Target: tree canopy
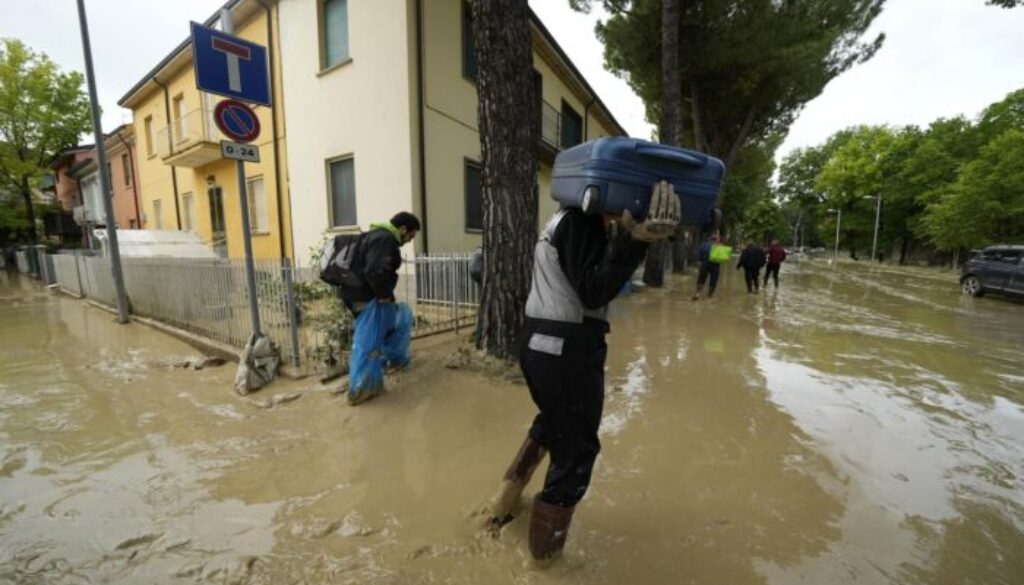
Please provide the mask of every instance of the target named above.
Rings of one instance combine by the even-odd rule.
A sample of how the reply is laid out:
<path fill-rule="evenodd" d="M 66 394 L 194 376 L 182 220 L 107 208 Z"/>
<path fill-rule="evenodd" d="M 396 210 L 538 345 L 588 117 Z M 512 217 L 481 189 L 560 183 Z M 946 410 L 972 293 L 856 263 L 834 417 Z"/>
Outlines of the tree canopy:
<path fill-rule="evenodd" d="M 80 135 L 91 128 L 88 98 L 82 89 L 83 77 L 79 72 L 64 73 L 44 54 L 36 53 L 16 39 L 0 39 L 0 189 L 21 195 L 25 208 L 30 238 L 35 239 L 35 216 L 32 206 L 32 189 L 40 177 L 46 172 L 49 161 L 61 150 L 76 144 Z"/>

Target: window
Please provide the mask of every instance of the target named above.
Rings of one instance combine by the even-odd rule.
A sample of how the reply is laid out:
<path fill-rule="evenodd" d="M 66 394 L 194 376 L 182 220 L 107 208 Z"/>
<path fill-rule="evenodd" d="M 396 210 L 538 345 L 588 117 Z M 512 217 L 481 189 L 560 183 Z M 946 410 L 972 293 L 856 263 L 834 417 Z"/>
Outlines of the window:
<path fill-rule="evenodd" d="M 147 116 L 144 121 L 147 156 L 151 157 L 155 155 L 154 149 L 153 126 L 153 120 L 152 116 Z"/>
<path fill-rule="evenodd" d="M 481 168 L 479 164 L 465 160 L 464 181 L 465 205 L 465 225 L 467 231 L 482 231 L 483 227 L 483 210 L 482 197 Z"/>
<path fill-rule="evenodd" d="M 215 237 L 221 237 L 225 234 L 225 229 L 223 205 L 223 195 L 221 187 L 214 187 L 208 188 L 208 195 L 210 207 L 211 225 L 211 230 Z"/>
<path fill-rule="evenodd" d="M 345 158 L 328 162 L 328 166 L 331 213 L 331 226 L 333 227 L 357 225 L 355 189 L 354 172 L 354 158 Z"/>
<path fill-rule="evenodd" d="M 250 220 L 250 231 L 253 233 L 269 233 L 266 200 L 264 190 L 264 183 L 262 177 L 256 177 L 247 180 L 246 187 Z"/>
<path fill-rule="evenodd" d="M 349 34 L 347 0 L 320 0 L 321 52 L 321 69 L 327 69 L 350 60 L 349 43 Z"/>
<path fill-rule="evenodd" d="M 153 203 L 154 229 L 161 230 L 163 229 L 162 214 L 162 201 L 159 199 L 155 199 Z"/>
<path fill-rule="evenodd" d="M 128 187 L 131 183 L 131 174 L 132 176 L 130 161 L 128 154 L 123 154 L 121 158 L 123 170 L 124 180 L 124 185 Z"/>
<path fill-rule="evenodd" d="M 184 98 L 182 94 L 180 94 L 173 98 L 173 113 L 175 124 L 175 139 L 180 142 L 186 139 L 187 135 L 186 118 Z"/>
<path fill-rule="evenodd" d="M 562 102 L 561 123 L 561 148 L 568 148 L 582 143 L 582 118 L 570 105 L 563 100 Z"/>
<path fill-rule="evenodd" d="M 183 219 L 183 227 L 185 231 L 192 231 L 196 230 L 195 202 L 193 193 L 187 193 L 183 195 L 182 200 L 184 210 Z"/>
<path fill-rule="evenodd" d="M 138 227 L 136 219 L 132 218 L 130 219 L 129 220 L 129 229 L 137 229 Z"/>
<path fill-rule="evenodd" d="M 1021 256 L 1020 252 L 1013 250 L 1001 250 L 998 254 L 996 261 L 1003 263 L 1015 265 L 1019 262 Z"/>
<path fill-rule="evenodd" d="M 477 56 L 475 44 L 475 39 L 473 31 L 473 19 L 472 8 L 469 2 L 463 1 L 462 4 L 462 73 L 465 78 L 475 82 L 477 73 Z"/>

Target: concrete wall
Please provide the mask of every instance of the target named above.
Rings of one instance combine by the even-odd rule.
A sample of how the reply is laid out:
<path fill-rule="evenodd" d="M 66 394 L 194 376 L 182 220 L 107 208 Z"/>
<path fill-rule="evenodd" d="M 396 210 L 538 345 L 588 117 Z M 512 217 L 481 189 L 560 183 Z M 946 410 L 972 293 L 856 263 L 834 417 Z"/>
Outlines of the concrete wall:
<path fill-rule="evenodd" d="M 287 121 L 288 178 L 295 233 L 296 257 L 305 264 L 310 248 L 319 245 L 326 234 L 337 231 L 330 227 L 328 160 L 351 156 L 354 160 L 357 223 L 365 230 L 371 222 L 386 220 L 400 210 L 418 211 L 418 187 L 415 155 L 415 51 L 410 45 L 414 28 L 414 3 L 406 0 L 349 1 L 348 5 L 350 62 L 321 71 L 319 24 L 316 0 L 280 0 L 281 60 L 284 73 L 285 116 Z"/>

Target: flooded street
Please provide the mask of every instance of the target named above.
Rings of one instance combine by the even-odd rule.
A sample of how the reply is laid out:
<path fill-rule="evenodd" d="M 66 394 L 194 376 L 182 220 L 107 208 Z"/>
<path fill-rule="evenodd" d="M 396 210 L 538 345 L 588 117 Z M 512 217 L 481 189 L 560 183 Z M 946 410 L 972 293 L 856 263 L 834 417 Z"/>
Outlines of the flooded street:
<path fill-rule="evenodd" d="M 496 488 L 535 411 L 524 385 L 443 365 L 457 343 L 444 335 L 415 342 L 412 368 L 389 380 L 392 390 L 378 400 L 353 409 L 314 379 L 278 382 L 247 399 L 232 392 L 233 365 L 195 371 L 174 365 L 197 355 L 190 347 L 141 325 L 118 326 L 110 314 L 16 278 L 0 275 L 0 583 L 477 584 L 726 584 L 857 583 L 1020 585 L 1024 573 L 1024 303 L 962 297 L 952 275 L 806 262 L 785 264 L 781 289 L 746 295 L 740 274 L 729 268 L 715 300 L 691 302 L 692 277 L 673 278 L 665 290 L 640 292 L 613 306 L 601 451 L 589 492 L 574 517 L 564 559 L 544 573 L 526 563 L 527 514 L 522 514 L 496 538 L 479 530 L 476 515 Z"/>

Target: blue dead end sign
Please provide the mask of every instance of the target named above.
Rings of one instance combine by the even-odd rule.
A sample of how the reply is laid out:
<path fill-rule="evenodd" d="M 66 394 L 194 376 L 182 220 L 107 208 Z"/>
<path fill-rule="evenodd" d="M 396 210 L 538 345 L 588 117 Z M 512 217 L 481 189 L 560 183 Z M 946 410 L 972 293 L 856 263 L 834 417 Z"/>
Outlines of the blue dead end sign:
<path fill-rule="evenodd" d="M 216 105 L 214 112 L 214 121 L 219 130 L 225 135 L 235 141 L 245 143 L 253 141 L 259 136 L 261 127 L 255 112 L 246 104 L 236 100 L 223 100 Z"/>
<path fill-rule="evenodd" d="M 195 77 L 198 89 L 226 97 L 266 106 L 271 105 L 266 47 L 227 33 L 193 22 L 191 26 Z"/>

